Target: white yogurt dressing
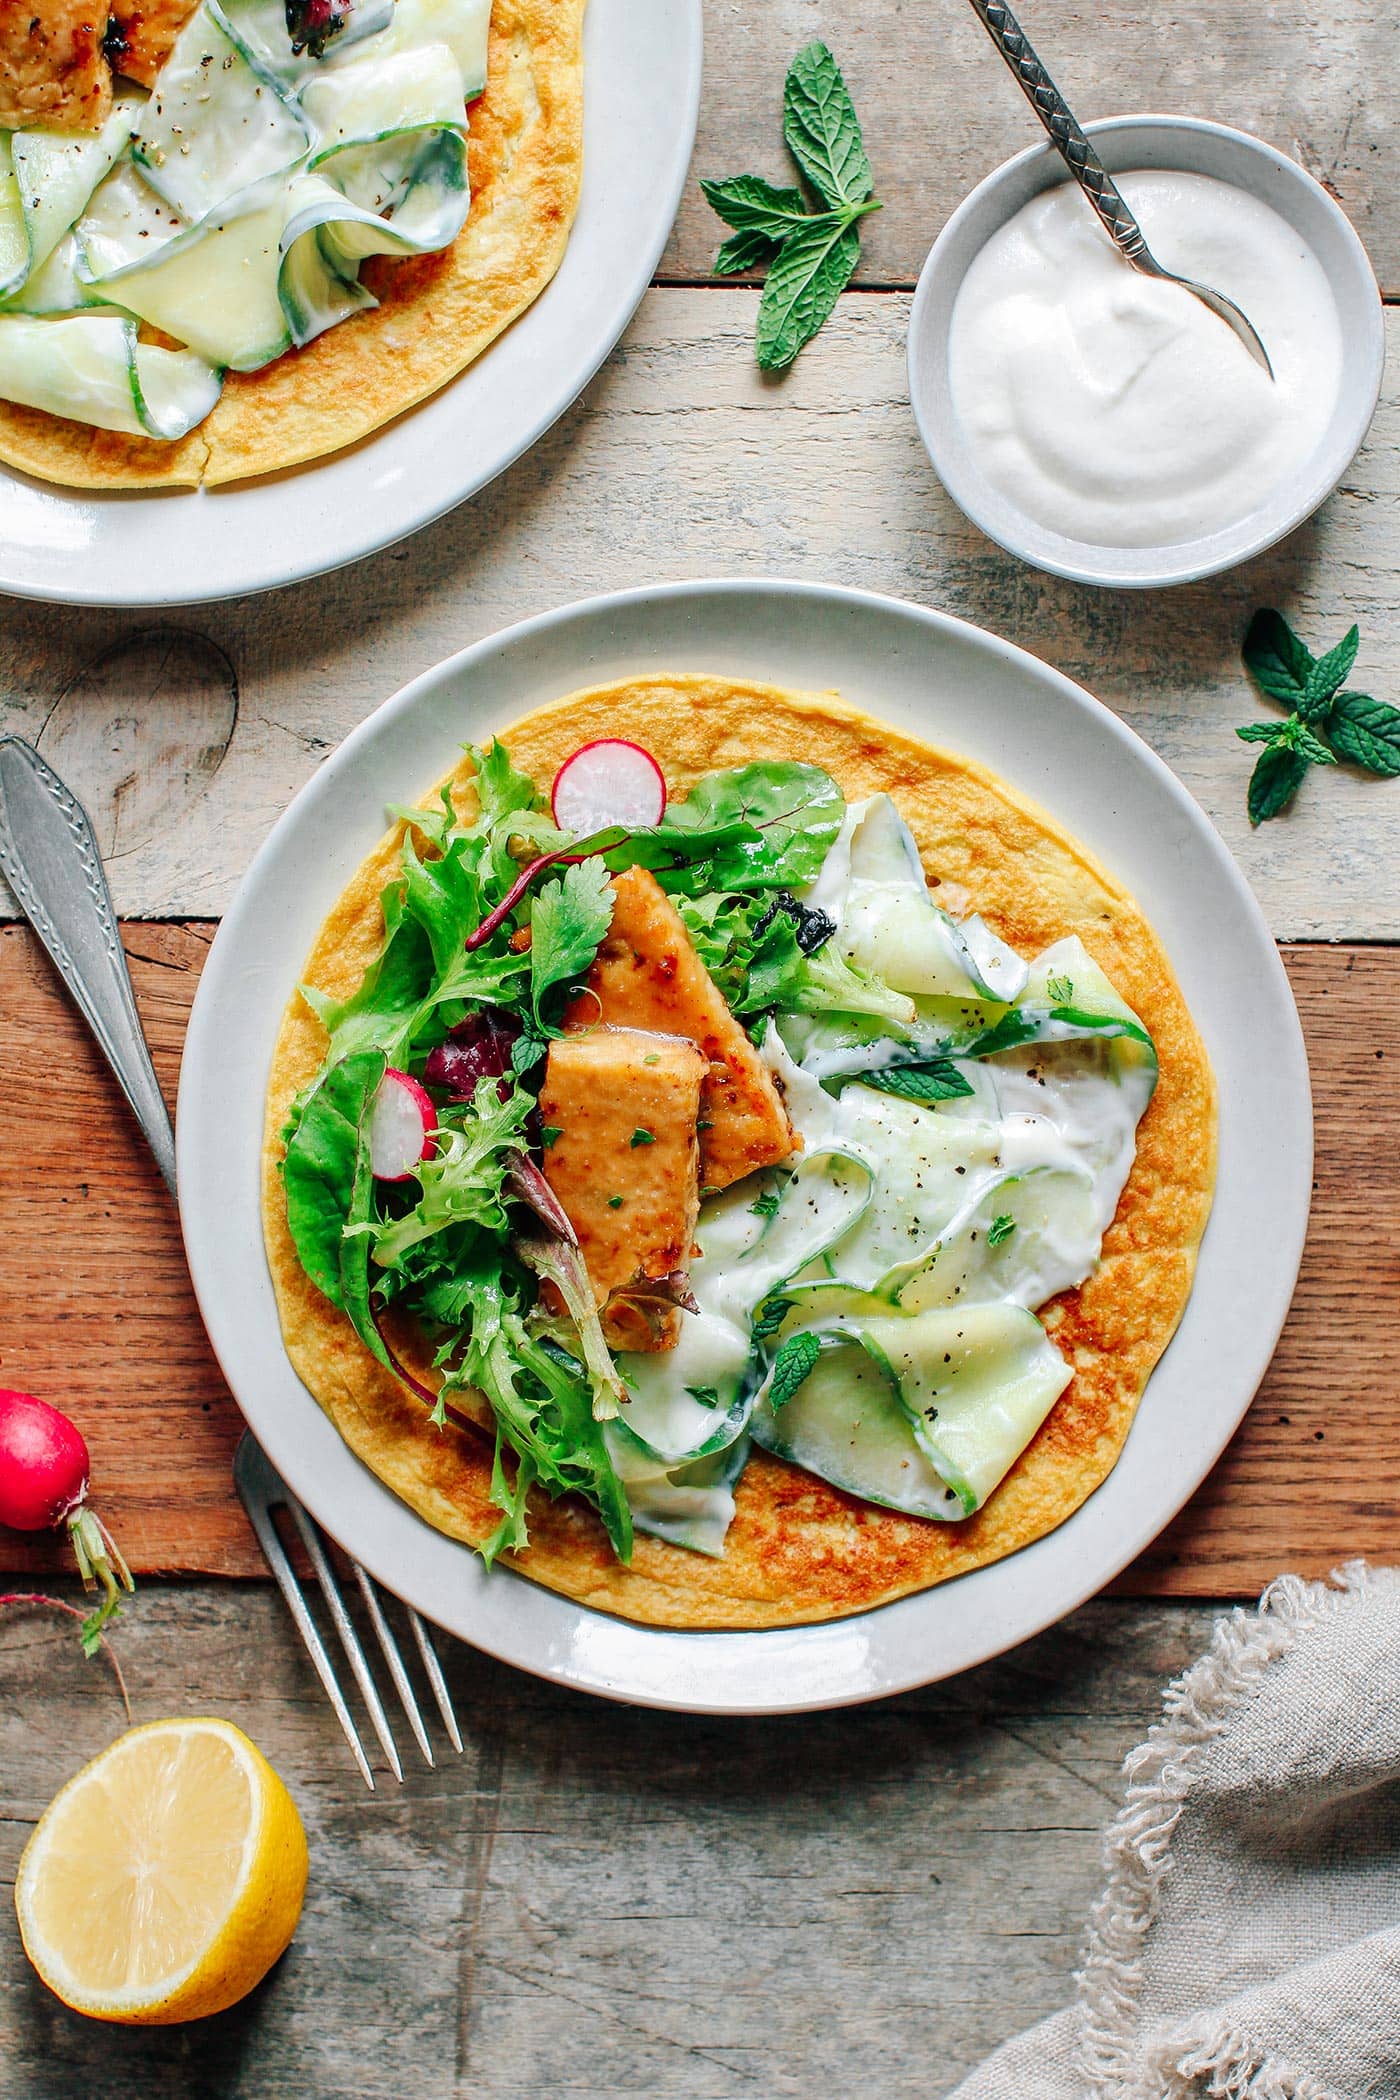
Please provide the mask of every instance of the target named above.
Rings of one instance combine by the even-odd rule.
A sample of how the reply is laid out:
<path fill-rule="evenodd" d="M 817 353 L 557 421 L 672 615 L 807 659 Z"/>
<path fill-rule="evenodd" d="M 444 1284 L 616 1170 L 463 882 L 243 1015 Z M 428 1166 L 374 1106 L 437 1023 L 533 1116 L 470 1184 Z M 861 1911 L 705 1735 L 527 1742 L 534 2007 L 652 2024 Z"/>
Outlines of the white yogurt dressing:
<path fill-rule="evenodd" d="M 1297 233 L 1263 201 L 1212 177 L 1172 171 L 1137 171 L 1116 177 L 1159 262 L 1230 296 L 1253 321 L 1274 366 L 1273 382 L 1224 323 L 1184 288 L 1136 273 L 1117 253 L 1075 185 L 1064 184 L 1030 202 L 989 241 L 965 275 L 949 324 L 949 377 L 953 404 L 981 470 L 1026 516 L 1081 543 L 1118 547 L 1171 545 L 1213 533 L 1242 521 L 1305 464 L 1323 436 L 1339 393 L 1342 358 L 1341 322 L 1323 269 Z"/>

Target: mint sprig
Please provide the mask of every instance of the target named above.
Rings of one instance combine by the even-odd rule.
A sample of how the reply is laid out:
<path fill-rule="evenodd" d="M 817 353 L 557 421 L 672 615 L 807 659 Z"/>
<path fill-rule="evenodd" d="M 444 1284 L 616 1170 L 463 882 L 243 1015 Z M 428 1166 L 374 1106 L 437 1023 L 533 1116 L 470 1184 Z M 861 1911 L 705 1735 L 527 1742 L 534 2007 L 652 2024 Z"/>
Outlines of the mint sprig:
<path fill-rule="evenodd" d="M 1262 692 L 1289 710 L 1284 722 L 1255 722 L 1236 728 L 1240 740 L 1263 745 L 1250 780 L 1247 798 L 1248 816 L 1253 827 L 1276 816 L 1291 804 L 1311 767 L 1346 762 L 1383 778 L 1400 775 L 1400 708 L 1344 687 L 1359 651 L 1359 630 L 1354 624 L 1339 643 L 1317 659 L 1280 613 L 1267 608 L 1255 613 L 1243 642 L 1242 660 Z"/>
<path fill-rule="evenodd" d="M 787 368 L 825 322 L 855 270 L 860 250 L 858 219 L 881 206 L 872 194 L 873 177 L 853 103 L 831 51 L 816 41 L 797 54 L 788 71 L 784 93 L 784 137 L 796 163 L 820 203 L 813 210 L 802 187 L 780 188 L 753 174 L 700 183 L 710 206 L 733 231 L 718 250 L 715 267 L 724 276 L 768 265 L 756 326 L 756 362 L 766 372 Z"/>

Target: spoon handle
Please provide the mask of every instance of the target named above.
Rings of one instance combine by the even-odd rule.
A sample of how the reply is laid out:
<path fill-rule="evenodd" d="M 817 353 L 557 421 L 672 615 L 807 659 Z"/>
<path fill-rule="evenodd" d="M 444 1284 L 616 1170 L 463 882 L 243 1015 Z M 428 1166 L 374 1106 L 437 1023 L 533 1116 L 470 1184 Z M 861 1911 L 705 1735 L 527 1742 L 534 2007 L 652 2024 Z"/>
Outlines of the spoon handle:
<path fill-rule="evenodd" d="M 971 0 L 972 6 L 1112 240 L 1130 261 L 1141 264 L 1144 258 L 1151 264 L 1142 230 L 1102 162 L 1010 10 L 998 0 Z"/>
<path fill-rule="evenodd" d="M 150 1144 L 166 1186 L 175 1192 L 175 1156 L 172 1130 L 141 1027 L 100 856 L 85 811 L 64 784 L 30 745 L 14 736 L 0 738 L 0 868 L 92 1031 Z"/>

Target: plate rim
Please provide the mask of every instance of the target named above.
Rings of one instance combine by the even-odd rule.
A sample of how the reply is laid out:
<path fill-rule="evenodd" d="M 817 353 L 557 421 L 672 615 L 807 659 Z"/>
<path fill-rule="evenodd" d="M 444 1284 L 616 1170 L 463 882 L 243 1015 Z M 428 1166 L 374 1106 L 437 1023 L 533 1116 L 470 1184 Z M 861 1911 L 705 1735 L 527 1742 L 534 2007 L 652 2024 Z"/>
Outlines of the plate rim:
<path fill-rule="evenodd" d="M 654 188 L 655 210 L 650 236 L 637 247 L 633 267 L 620 278 L 621 290 L 603 334 L 576 371 L 554 387 L 546 407 L 529 420 L 520 437 L 481 474 L 473 474 L 459 488 L 429 502 L 408 519 L 325 561 L 264 559 L 253 574 L 191 590 L 86 590 L 79 581 L 52 586 L 15 578 L 6 569 L 6 538 L 0 535 L 0 594 L 27 602 L 87 609 L 156 612 L 218 603 L 293 588 L 387 552 L 471 501 L 528 453 L 571 408 L 612 355 L 646 295 L 675 226 L 695 147 L 703 79 L 703 0 L 660 0 L 661 7 L 674 12 L 677 54 L 684 77 L 684 100 L 666 157 L 664 179 Z M 337 464 L 367 456 L 448 394 L 523 323 L 555 285 L 558 272 L 473 362 L 430 394 L 361 439 L 297 466 L 215 489 L 85 490 L 46 481 L 0 461 L 0 486 L 9 481 L 48 500 L 111 503 L 117 517 L 131 505 L 237 501 L 238 493 L 288 481 L 305 482 Z M 64 557 L 79 577 L 89 554 L 83 548 Z M 602 0 L 591 0 L 583 25 L 586 36 L 589 17 Z M 587 124 L 587 85 L 585 80 L 585 136 Z"/>
<path fill-rule="evenodd" d="M 365 717 L 292 799 L 255 854 L 215 935 L 192 1008 L 180 1073 L 177 1143 L 181 1223 L 194 1289 L 212 1346 L 248 1426 L 267 1441 L 240 1397 L 219 1336 L 229 1334 L 216 1303 L 221 1276 L 207 1262 L 206 1223 L 197 1216 L 201 1134 L 196 1091 L 217 1059 L 217 1018 L 266 867 L 362 751 L 478 662 L 589 620 L 733 595 L 793 608 L 806 601 L 865 611 L 988 651 L 1086 718 L 1146 771 L 1182 816 L 1228 886 L 1256 945 L 1251 959 L 1262 972 L 1283 1030 L 1269 1057 L 1297 1119 L 1290 1132 L 1292 1207 L 1275 1242 L 1270 1287 L 1254 1305 L 1255 1331 L 1239 1391 L 1191 1462 L 1192 1480 L 1168 1510 L 1136 1515 L 1106 1566 L 1054 1589 L 1052 1600 L 995 1629 L 964 1658 L 946 1666 L 912 1662 L 874 1685 L 804 1692 L 801 1663 L 785 1663 L 794 1685 L 765 1695 L 740 1701 L 698 1689 L 690 1672 L 664 1691 L 640 1687 L 590 1663 L 568 1664 L 547 1640 L 519 1642 L 445 1612 L 441 1602 L 386 1568 L 376 1547 L 346 1546 L 389 1588 L 452 1633 L 499 1659 L 549 1680 L 616 1700 L 682 1712 L 757 1716 L 828 1709 L 895 1695 L 977 1666 L 1046 1630 L 1103 1589 L 1169 1524 L 1209 1474 L 1243 1419 L 1270 1362 L 1291 1305 L 1307 1231 L 1313 1155 L 1312 1103 L 1305 1047 L 1291 987 L 1263 912 L 1219 833 L 1157 752 L 1096 696 L 1032 653 L 966 619 L 887 594 L 808 581 L 749 576 L 638 585 L 546 609 L 481 638 L 420 673 Z M 1087 1516 L 1113 1478 L 1113 1472 L 1060 1527 L 1014 1554 L 941 1585 L 847 1617 L 795 1627 L 743 1631 L 644 1627 L 514 1576 L 508 1579 L 546 1607 L 544 1615 L 621 1631 L 617 1645 L 679 1643 L 693 1666 L 697 1647 L 728 1646 L 776 1665 L 778 1648 L 806 1651 L 899 1613 L 908 1618 L 930 1599 L 954 1592 L 973 1594 Z M 317 1482 L 270 1452 L 288 1484 L 332 1537 L 341 1535 Z M 464 1558 L 472 1551 L 438 1533 L 363 1467 L 375 1490 L 439 1545 Z M 260 1243 L 256 1266 L 267 1281 Z"/>

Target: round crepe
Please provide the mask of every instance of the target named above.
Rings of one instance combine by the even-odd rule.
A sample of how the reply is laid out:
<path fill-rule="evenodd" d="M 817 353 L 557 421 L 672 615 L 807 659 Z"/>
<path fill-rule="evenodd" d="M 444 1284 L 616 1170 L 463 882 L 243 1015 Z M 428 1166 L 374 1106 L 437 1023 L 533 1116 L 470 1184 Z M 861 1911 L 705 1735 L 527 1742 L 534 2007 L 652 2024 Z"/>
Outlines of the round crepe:
<path fill-rule="evenodd" d="M 737 1513 L 720 1560 L 639 1535 L 630 1569 L 615 1561 L 599 1520 L 581 1500 L 529 1500 L 530 1548 L 512 1563 L 531 1578 L 588 1604 L 641 1622 L 687 1628 L 759 1628 L 814 1621 L 867 1609 L 1002 1557 L 1056 1527 L 1105 1479 L 1121 1450 L 1142 1392 L 1185 1307 L 1211 1202 L 1216 1153 L 1216 1091 L 1206 1055 L 1163 950 L 1138 905 L 1050 816 L 977 764 L 914 741 L 838 700 L 697 675 L 639 679 L 584 691 L 534 712 L 500 735 L 514 762 L 544 785 L 571 751 L 594 737 L 633 737 L 655 752 L 674 792 L 713 770 L 764 758 L 805 760 L 827 769 L 851 801 L 887 789 L 916 836 L 931 882 L 960 913 L 974 909 L 1027 958 L 1076 933 L 1153 1035 L 1160 1061 L 1159 1085 L 1138 1130 L 1136 1158 L 1093 1276 L 1046 1307 L 1042 1319 L 1075 1373 L 1039 1433 L 980 1512 L 956 1525 L 921 1520 L 866 1503 L 757 1449 L 736 1488 Z M 291 1241 L 277 1166 L 288 1105 L 324 1058 L 325 1032 L 299 996 L 289 1006 L 274 1055 L 268 1102 L 263 1190 L 266 1244 L 288 1353 L 301 1378 L 360 1458 L 434 1527 L 464 1541 L 483 1541 L 500 1518 L 489 1498 L 492 1440 L 468 1427 L 431 1428 L 423 1405 L 377 1363 L 302 1270 Z M 307 962 L 304 979 L 339 998 L 350 994 L 382 944 L 381 892 L 399 870 L 400 824 L 363 865 L 333 910 Z M 469 760 L 452 777 L 459 810 L 473 808 Z M 420 1375 L 429 1361 L 426 1345 L 397 1338 Z"/>
<path fill-rule="evenodd" d="M 469 108 L 468 156 L 471 203 L 465 227 L 448 249 L 416 259 L 369 258 L 361 278 L 381 302 L 254 373 L 229 373 L 212 415 L 181 440 L 169 443 L 111 432 L 0 401 L 0 461 L 43 479 L 83 488 L 127 489 L 220 484 L 295 466 L 357 442 L 442 387 L 476 358 L 546 287 L 562 259 L 577 205 L 582 165 L 582 28 L 585 0 L 493 0 L 486 90 Z"/>

